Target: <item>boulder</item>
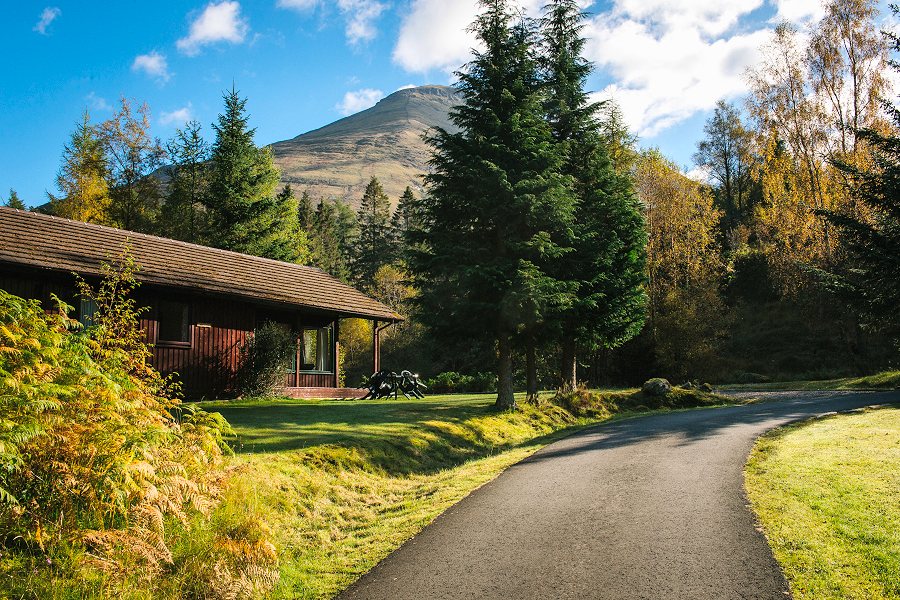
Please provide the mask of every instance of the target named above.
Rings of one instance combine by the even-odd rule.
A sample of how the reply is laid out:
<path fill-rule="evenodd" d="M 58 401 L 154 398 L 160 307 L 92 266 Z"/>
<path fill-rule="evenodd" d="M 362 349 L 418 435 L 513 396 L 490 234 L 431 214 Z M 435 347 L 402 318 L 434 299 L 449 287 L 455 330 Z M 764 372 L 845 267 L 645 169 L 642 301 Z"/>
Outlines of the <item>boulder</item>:
<path fill-rule="evenodd" d="M 708 383 L 704 383 L 698 387 L 701 391 L 710 393 L 714 390 L 713 389 L 712 385 Z"/>
<path fill-rule="evenodd" d="M 669 381 L 663 378 L 654 378 L 645 382 L 642 387 L 642 392 L 651 396 L 664 396 L 671 391 L 672 387 Z"/>

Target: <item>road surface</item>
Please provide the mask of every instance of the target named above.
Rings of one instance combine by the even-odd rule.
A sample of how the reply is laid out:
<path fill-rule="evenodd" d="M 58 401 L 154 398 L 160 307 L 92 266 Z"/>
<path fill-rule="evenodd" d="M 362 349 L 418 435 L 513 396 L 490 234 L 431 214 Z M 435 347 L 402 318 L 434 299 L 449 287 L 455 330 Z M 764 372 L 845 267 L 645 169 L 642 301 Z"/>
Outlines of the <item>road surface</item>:
<path fill-rule="evenodd" d="M 765 431 L 792 420 L 869 405 L 900 402 L 899 393 L 829 392 L 783 392 L 758 394 L 772 400 L 749 405 L 661 414 L 621 421 L 588 429 L 552 444 L 508 470 L 447 511 L 344 592 L 341 599 L 471 599 L 476 600 L 573 599 L 783 599 L 789 595 L 786 582 L 746 503 L 743 487 L 743 467 L 755 439 Z"/>

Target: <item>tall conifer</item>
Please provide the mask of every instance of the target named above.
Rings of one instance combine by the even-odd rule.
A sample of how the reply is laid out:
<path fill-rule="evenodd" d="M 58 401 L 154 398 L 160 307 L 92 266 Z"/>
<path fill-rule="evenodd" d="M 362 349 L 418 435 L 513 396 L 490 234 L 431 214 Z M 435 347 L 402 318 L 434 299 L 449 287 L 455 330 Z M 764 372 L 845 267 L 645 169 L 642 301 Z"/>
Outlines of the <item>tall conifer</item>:
<path fill-rule="evenodd" d="M 213 126 L 217 136 L 211 151 L 209 192 L 204 201 L 207 212 L 207 229 L 204 236 L 207 243 L 217 247 L 291 262 L 297 258 L 296 250 L 293 246 L 296 239 L 297 205 L 293 195 L 276 198 L 276 190 L 280 177 L 268 148 L 258 148 L 254 142 L 255 129 L 248 128 L 249 118 L 245 111 L 246 101 L 233 89 L 224 95 L 225 109 Z"/>
<path fill-rule="evenodd" d="M 426 178 L 429 193 L 421 202 L 422 230 L 412 241 L 423 243 L 412 256 L 420 290 L 420 315 L 434 331 L 446 336 L 474 339 L 473 346 L 486 335 L 497 345 L 498 407 L 515 407 L 512 374 L 513 340 L 523 328 L 543 319 L 551 306 L 565 301 L 565 287 L 548 274 L 547 263 L 565 252 L 556 234 L 571 217 L 572 207 L 566 179 L 559 174 L 561 162 L 541 110 L 536 61 L 530 50 L 534 45 L 533 32 L 527 23 L 517 22 L 507 0 L 481 0 L 482 12 L 471 26 L 483 48 L 458 75 L 462 104 L 451 112 L 451 120 L 459 129 L 458 134 L 439 129 L 429 140 L 434 152 L 430 162 L 434 172 Z"/>
<path fill-rule="evenodd" d="M 377 178 L 372 177 L 365 190 L 357 215 L 359 232 L 353 247 L 353 269 L 355 279 L 364 286 L 371 286 L 374 282 L 374 275 L 381 266 L 392 262 L 393 254 L 393 236 L 391 228 L 390 201 Z"/>
<path fill-rule="evenodd" d="M 641 212 L 629 175 L 616 170 L 604 140 L 604 132 L 598 120 L 599 104 L 589 102 L 584 86 L 593 66 L 581 56 L 585 41 L 581 34 L 585 17 L 576 0 L 550 0 L 542 20 L 544 70 L 546 79 L 545 109 L 557 146 L 565 157 L 563 172 L 572 178 L 577 201 L 573 230 L 575 239 L 574 251 L 563 256 L 556 264 L 560 278 L 569 277 L 578 288 L 573 303 L 555 317 L 562 350 L 562 385 L 573 388 L 577 382 L 577 349 L 614 348 L 637 334 L 644 323 L 645 295 L 643 291 L 646 235 Z"/>

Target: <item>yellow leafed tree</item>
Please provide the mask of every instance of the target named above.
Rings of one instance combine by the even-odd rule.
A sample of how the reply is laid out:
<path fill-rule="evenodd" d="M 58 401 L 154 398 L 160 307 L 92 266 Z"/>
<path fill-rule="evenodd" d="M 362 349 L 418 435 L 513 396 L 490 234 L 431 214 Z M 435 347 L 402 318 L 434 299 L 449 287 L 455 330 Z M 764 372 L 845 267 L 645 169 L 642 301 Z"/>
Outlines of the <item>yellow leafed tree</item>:
<path fill-rule="evenodd" d="M 57 186 L 60 192 L 59 196 L 50 195 L 51 209 L 58 216 L 79 221 L 105 224 L 109 223 L 108 214 L 110 206 L 110 198 L 107 180 L 107 165 L 103 145 L 96 127 L 91 124 L 89 114 L 85 111 L 82 121 L 78 123 L 68 143 L 64 148 L 61 167 L 56 179 Z"/>

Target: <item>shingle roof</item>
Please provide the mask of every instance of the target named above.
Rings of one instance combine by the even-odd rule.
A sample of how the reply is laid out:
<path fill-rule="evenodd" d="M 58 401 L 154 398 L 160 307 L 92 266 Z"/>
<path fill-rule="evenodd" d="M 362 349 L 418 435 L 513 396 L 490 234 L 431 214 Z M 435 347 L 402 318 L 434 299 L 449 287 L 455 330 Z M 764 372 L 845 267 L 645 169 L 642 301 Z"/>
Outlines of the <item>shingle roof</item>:
<path fill-rule="evenodd" d="M 89 275 L 99 275 L 101 264 L 121 255 L 126 243 L 140 268 L 138 279 L 146 283 L 229 295 L 251 300 L 274 302 L 335 312 L 347 316 L 397 321 L 403 319 L 388 307 L 316 268 L 277 261 L 188 243 L 175 240 L 29 212 L 0 207 L 0 262 Z"/>

